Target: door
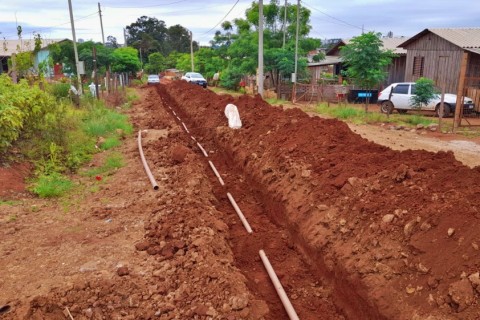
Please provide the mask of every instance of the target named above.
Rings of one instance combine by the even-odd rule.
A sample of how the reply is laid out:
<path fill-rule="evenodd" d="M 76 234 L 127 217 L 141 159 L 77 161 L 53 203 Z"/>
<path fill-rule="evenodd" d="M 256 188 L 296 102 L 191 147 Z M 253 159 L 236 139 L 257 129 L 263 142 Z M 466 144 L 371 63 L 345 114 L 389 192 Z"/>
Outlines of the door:
<path fill-rule="evenodd" d="M 391 99 L 395 109 L 411 109 L 410 100 L 409 89 L 410 91 L 410 84 L 399 84 L 393 89 Z"/>

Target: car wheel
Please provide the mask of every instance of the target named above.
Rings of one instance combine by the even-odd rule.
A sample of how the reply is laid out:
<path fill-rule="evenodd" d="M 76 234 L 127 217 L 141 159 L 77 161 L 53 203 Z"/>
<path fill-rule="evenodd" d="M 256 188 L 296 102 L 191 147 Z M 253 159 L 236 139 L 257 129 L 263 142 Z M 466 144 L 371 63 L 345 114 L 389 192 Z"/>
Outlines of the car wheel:
<path fill-rule="evenodd" d="M 449 117 L 451 114 L 451 107 L 448 103 L 444 103 L 444 108 L 443 117 Z M 435 109 L 435 116 L 438 117 L 440 116 L 440 104 L 438 104 Z"/>
<path fill-rule="evenodd" d="M 402 109 L 397 109 L 398 113 L 401 114 L 406 114 L 408 110 Z"/>
<path fill-rule="evenodd" d="M 393 111 L 394 107 L 393 103 L 390 101 L 383 101 L 381 104 L 380 109 L 382 113 L 391 113 Z"/>

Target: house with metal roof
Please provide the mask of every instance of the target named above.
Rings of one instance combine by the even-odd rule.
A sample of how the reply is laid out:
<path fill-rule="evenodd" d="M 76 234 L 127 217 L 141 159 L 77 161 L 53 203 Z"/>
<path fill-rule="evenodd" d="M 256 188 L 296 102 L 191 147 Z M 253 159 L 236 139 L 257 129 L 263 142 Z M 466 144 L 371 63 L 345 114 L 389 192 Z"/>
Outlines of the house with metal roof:
<path fill-rule="evenodd" d="M 387 79 L 385 80 L 385 84 L 388 84 L 396 82 L 403 82 L 405 78 L 406 55 L 407 51 L 402 48 L 398 47 L 398 45 L 404 42 L 409 38 L 405 37 L 383 37 L 381 39 L 383 43 L 383 49 L 392 51 L 397 55 L 393 60 L 387 71 L 388 75 Z M 324 60 L 317 62 L 308 64 L 312 77 L 313 82 L 320 79 L 322 73 L 330 73 L 334 75 L 339 75 L 343 67 L 341 57 L 340 48 L 350 43 L 350 39 L 341 39 L 326 52 L 326 56 Z"/>
<path fill-rule="evenodd" d="M 405 76 L 405 81 L 414 81 L 420 77 L 426 77 L 434 80 L 437 86 L 441 87 L 445 86 L 446 92 L 457 93 L 473 98 L 477 107 L 477 112 L 480 105 L 480 28 L 442 28 L 438 29 L 426 29 L 400 44 L 399 47 L 405 49 L 407 52 Z"/>

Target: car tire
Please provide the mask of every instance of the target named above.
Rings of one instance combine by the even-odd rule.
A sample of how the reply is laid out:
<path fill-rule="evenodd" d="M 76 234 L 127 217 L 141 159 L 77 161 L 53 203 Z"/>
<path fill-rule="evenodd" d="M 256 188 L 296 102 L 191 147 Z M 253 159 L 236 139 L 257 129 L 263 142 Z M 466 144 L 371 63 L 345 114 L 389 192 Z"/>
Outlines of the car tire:
<path fill-rule="evenodd" d="M 444 103 L 444 108 L 443 117 L 449 117 L 451 115 L 452 109 L 450 104 L 446 103 Z M 435 116 L 438 117 L 440 116 L 440 111 L 439 113 L 440 108 L 440 104 L 438 104 L 435 109 Z"/>
<path fill-rule="evenodd" d="M 393 111 L 394 107 L 393 103 L 390 101 L 383 101 L 380 106 L 380 111 L 383 113 L 391 113 Z"/>

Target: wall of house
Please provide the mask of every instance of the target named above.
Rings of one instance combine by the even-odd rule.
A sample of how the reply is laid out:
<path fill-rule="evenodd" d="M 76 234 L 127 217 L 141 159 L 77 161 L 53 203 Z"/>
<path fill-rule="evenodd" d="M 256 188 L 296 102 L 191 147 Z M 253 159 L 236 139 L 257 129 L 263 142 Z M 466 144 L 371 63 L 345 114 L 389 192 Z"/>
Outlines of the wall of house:
<path fill-rule="evenodd" d="M 434 80 L 437 86 L 441 86 L 444 81 L 446 85 L 446 91 L 450 93 L 456 93 L 461 63 L 462 59 L 463 49 L 432 33 L 427 34 L 405 47 L 407 54 L 405 74 L 405 82 L 416 81 L 418 77 L 413 76 L 414 58 L 416 56 L 424 57 L 423 76 Z"/>
<path fill-rule="evenodd" d="M 405 75 L 407 56 L 405 55 L 401 55 L 393 59 L 392 63 L 388 68 L 387 73 L 388 71 L 388 76 L 384 84 L 386 86 L 392 83 L 400 82 L 404 82 L 405 80 Z"/>

